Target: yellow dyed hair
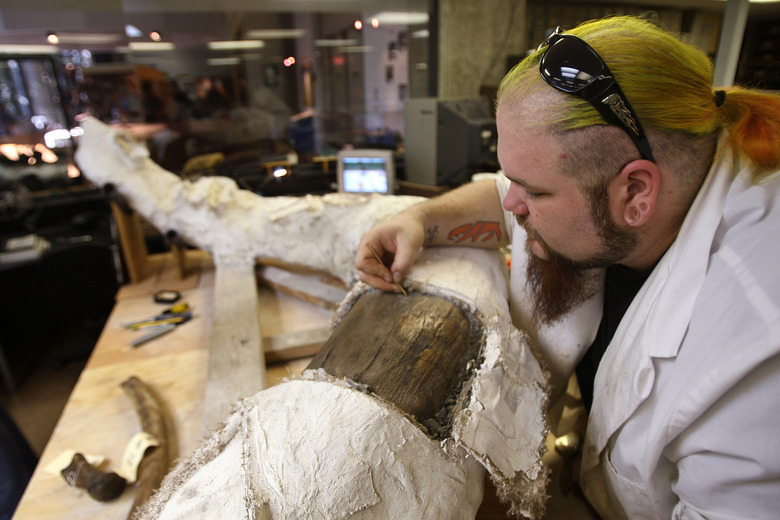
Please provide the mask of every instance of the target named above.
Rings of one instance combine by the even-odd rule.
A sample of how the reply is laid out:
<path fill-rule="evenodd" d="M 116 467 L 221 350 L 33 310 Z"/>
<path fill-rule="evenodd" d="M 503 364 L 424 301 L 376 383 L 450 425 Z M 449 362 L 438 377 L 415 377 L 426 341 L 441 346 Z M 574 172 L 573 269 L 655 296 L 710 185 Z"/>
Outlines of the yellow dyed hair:
<path fill-rule="evenodd" d="M 750 159 L 756 167 L 757 177 L 780 168 L 780 96 L 736 87 L 726 88 L 725 102 L 718 108 L 712 80 L 713 70 L 711 61 L 704 53 L 648 20 L 627 16 L 619 16 L 585 23 L 568 32 L 588 42 L 607 64 L 636 112 L 641 123 L 652 139 L 653 131 L 668 134 L 683 134 L 688 138 L 707 137 L 724 128 L 729 131 L 729 143 L 737 153 Z M 524 97 L 540 90 L 552 88 L 541 78 L 538 69 L 543 49 L 530 55 L 509 72 L 500 85 L 497 101 L 518 95 Z M 578 129 L 605 123 L 589 103 L 576 96 L 562 96 L 561 110 L 550 111 L 551 120 L 545 122 L 558 131 Z"/>

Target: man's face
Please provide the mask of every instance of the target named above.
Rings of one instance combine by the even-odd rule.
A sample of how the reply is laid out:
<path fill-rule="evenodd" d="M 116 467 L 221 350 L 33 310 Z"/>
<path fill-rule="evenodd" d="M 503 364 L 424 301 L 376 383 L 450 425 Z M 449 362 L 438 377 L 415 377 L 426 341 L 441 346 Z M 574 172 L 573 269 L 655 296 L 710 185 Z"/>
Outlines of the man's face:
<path fill-rule="evenodd" d="M 576 264 L 587 263 L 601 250 L 602 242 L 591 215 L 590 202 L 580 189 L 576 180 L 559 172 L 559 160 L 565 160 L 567 151 L 563 150 L 555 137 L 532 128 L 519 128 L 515 121 L 505 117 L 500 110 L 497 118 L 498 132 L 498 157 L 504 173 L 511 183 L 503 202 L 504 208 L 513 213 L 528 232 L 530 250 L 537 257 L 547 260 L 552 252 Z"/>
<path fill-rule="evenodd" d="M 517 221 L 527 230 L 529 255 L 528 274 L 529 285 L 535 295 L 538 319 L 544 323 L 553 321 L 593 294 L 592 276 L 586 269 L 606 266 L 617 263 L 634 249 L 637 237 L 631 229 L 619 227 L 612 215 L 607 190 L 586 196 L 575 179 L 560 172 L 559 161 L 566 159 L 566 152 L 555 137 L 531 128 L 518 128 L 516 122 L 499 111 L 497 120 L 498 130 L 498 155 L 504 174 L 512 182 L 503 202 L 504 208 L 515 214 Z"/>

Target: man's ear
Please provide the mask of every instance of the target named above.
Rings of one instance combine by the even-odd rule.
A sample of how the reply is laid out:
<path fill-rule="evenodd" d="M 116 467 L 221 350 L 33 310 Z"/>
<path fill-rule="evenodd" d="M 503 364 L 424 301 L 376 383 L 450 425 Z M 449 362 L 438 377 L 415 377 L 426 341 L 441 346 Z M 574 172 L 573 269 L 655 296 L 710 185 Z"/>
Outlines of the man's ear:
<path fill-rule="evenodd" d="M 635 227 L 643 225 L 654 212 L 660 191 L 661 176 L 657 166 L 653 162 L 645 160 L 636 160 L 627 164 L 618 175 L 616 179 L 617 200 L 621 203 L 619 209 L 622 220 L 630 226 Z"/>

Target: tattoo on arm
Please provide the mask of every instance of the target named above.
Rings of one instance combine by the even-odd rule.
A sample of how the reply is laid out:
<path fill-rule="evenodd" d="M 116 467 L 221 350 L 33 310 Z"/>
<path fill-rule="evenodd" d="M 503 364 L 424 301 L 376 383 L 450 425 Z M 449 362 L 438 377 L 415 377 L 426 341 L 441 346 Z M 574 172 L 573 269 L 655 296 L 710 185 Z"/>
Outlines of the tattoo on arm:
<path fill-rule="evenodd" d="M 427 245 L 428 244 L 432 244 L 438 235 L 439 231 L 438 226 L 433 226 L 433 227 L 426 229 L 426 235 L 424 243 Z"/>
<path fill-rule="evenodd" d="M 470 239 L 471 243 L 476 242 L 481 238 L 481 241 L 484 242 L 493 238 L 500 242 L 502 238 L 500 223 L 492 221 L 479 221 L 462 225 L 452 230 L 448 235 L 448 239 L 457 243 L 465 242 Z"/>

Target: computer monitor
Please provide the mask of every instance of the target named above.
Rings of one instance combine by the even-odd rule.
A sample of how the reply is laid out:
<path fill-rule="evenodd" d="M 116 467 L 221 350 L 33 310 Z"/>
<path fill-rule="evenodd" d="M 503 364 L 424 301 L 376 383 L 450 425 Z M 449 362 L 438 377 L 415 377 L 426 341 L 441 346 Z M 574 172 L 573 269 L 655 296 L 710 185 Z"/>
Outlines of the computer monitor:
<path fill-rule="evenodd" d="M 395 164 L 392 150 L 374 149 L 356 149 L 354 150 L 343 150 L 338 153 L 337 160 L 337 175 L 338 189 L 340 192 L 394 194 L 395 181 Z"/>

